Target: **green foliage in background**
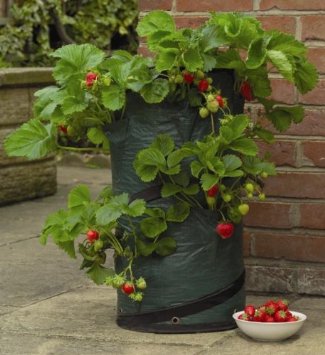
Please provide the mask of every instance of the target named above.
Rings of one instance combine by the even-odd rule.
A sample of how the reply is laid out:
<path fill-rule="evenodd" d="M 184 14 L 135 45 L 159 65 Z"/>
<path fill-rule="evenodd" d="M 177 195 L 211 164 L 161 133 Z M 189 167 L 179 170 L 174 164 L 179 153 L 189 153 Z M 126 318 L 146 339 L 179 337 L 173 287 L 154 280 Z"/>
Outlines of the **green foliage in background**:
<path fill-rule="evenodd" d="M 48 55 L 55 49 L 67 44 L 89 42 L 108 52 L 112 49 L 125 49 L 135 53 L 137 46 L 137 37 L 134 29 L 136 25 L 138 16 L 137 0 L 31 0 L 26 0 L 11 7 L 9 22 L 5 27 L 0 28 L 0 67 L 19 66 L 48 66 L 53 64 L 53 57 Z"/>

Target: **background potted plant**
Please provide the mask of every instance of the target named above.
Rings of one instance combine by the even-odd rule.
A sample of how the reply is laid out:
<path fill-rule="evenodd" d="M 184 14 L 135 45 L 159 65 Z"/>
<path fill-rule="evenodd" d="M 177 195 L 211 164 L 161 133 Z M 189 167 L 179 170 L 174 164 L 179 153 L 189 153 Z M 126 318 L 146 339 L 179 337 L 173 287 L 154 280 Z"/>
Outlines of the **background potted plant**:
<path fill-rule="evenodd" d="M 39 240 L 45 244 L 49 236 L 71 256 L 75 258 L 75 241 L 83 236 L 78 249 L 83 258 L 82 267 L 97 284 L 105 283 L 118 289 L 118 324 L 129 329 L 159 332 L 191 332 L 230 329 L 235 326 L 231 316 L 235 309 L 242 309 L 245 302 L 241 220 L 249 210 L 249 201 L 254 198 L 265 199 L 262 180 L 275 173 L 274 165 L 259 154 L 256 137 L 272 144 L 274 136 L 243 112 L 244 101 L 258 100 L 265 108 L 266 116 L 278 131 L 284 131 L 293 123 L 302 122 L 303 107 L 282 105 L 268 98 L 272 94 L 268 73 L 275 68 L 283 77 L 294 84 L 301 94 L 311 90 L 317 82 L 316 69 L 306 60 L 306 47 L 291 36 L 277 31 L 264 31 L 256 19 L 231 13 L 212 13 L 209 20 L 198 29 L 177 29 L 171 15 L 161 11 L 153 11 L 139 21 L 137 30 L 140 36 L 145 36 L 150 50 L 156 55 L 153 59 L 118 50 L 108 57 L 93 45 L 68 45 L 53 53 L 58 60 L 53 73 L 58 85 L 43 89 L 36 93 L 35 117 L 7 138 L 5 147 L 9 155 L 37 158 L 59 149 L 72 149 L 64 145 L 67 137 L 77 142 L 86 138 L 91 142 L 85 149 L 102 149 L 111 153 L 113 181 L 112 191 L 108 186 L 94 201 L 87 186 L 79 185 L 69 193 L 68 208 L 49 215 Z M 105 267 L 107 248 L 114 248 L 115 270 Z"/>

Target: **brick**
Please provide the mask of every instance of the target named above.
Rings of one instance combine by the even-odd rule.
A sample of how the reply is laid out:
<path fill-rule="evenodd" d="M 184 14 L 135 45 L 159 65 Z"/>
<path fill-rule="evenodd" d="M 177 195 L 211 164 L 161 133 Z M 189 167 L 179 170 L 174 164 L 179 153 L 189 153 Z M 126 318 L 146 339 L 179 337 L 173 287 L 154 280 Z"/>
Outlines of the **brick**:
<path fill-rule="evenodd" d="M 28 89 L 24 88 L 9 88 L 7 89 L 0 89 L 1 105 L 0 125 L 13 125 L 25 122 L 29 119 L 30 109 L 30 95 Z"/>
<path fill-rule="evenodd" d="M 324 267 L 300 267 L 297 271 L 297 292 L 304 294 L 315 295 L 320 295 L 325 296 L 325 282 L 324 284 L 325 276 L 325 271 Z"/>
<path fill-rule="evenodd" d="M 308 172 L 303 171 L 299 172 L 279 172 L 277 176 L 270 177 L 266 180 L 265 191 L 266 195 L 271 196 L 291 197 L 296 198 L 325 198 L 325 173 L 313 172 Z"/>
<path fill-rule="evenodd" d="M 226 0 L 228 1 L 220 0 L 208 0 L 196 1 L 180 0 L 176 0 L 176 10 L 186 12 L 195 12 L 218 11 L 246 11 L 253 10 L 253 0 L 240 0 L 242 1 L 234 0 Z"/>
<path fill-rule="evenodd" d="M 46 160 L 35 161 L 31 163 L 12 166 L 2 167 L 0 170 L 0 205 L 45 196 L 54 194 L 57 188 L 56 181 L 56 165 L 54 157 Z"/>
<path fill-rule="evenodd" d="M 300 204 L 299 208 L 300 210 L 300 218 L 299 227 L 305 228 L 325 230 L 325 202 L 323 203 L 304 203 Z"/>
<path fill-rule="evenodd" d="M 279 140 L 274 143 L 270 145 L 264 142 L 257 142 L 260 150 L 260 155 L 263 156 L 267 153 L 270 153 L 270 157 L 271 161 L 275 163 L 277 167 L 278 166 L 290 166 L 295 167 L 297 166 L 296 161 L 296 143 L 292 141 L 283 141 Z"/>
<path fill-rule="evenodd" d="M 283 10 L 325 10 L 325 4 L 323 0 L 261 0 L 260 5 L 260 10 L 269 10 L 275 8 Z"/>
<path fill-rule="evenodd" d="M 154 55 L 148 48 L 146 44 L 145 43 L 141 43 L 139 47 L 138 48 L 138 54 L 140 54 L 146 57 L 153 57 Z"/>
<path fill-rule="evenodd" d="M 295 95 L 294 86 L 290 83 L 286 81 L 283 79 L 273 79 L 275 78 L 271 79 L 272 95 L 272 99 L 273 99 L 280 102 L 288 104 L 292 104 L 295 103 Z"/>
<path fill-rule="evenodd" d="M 250 254 L 250 233 L 248 233 L 245 229 L 243 232 L 243 255 L 244 257 L 248 257 Z"/>
<path fill-rule="evenodd" d="M 139 10 L 142 11 L 161 10 L 170 11 L 172 8 L 173 0 L 154 0 L 156 1 L 148 0 L 139 0 Z"/>
<path fill-rule="evenodd" d="M 302 16 L 301 18 L 302 30 L 302 40 L 325 40 L 325 25 L 324 16 L 322 15 L 315 15 L 313 16 Z"/>
<path fill-rule="evenodd" d="M 308 59 L 316 66 L 319 73 L 324 74 L 325 72 L 325 47 L 315 47 L 313 48 L 309 48 L 308 51 Z"/>
<path fill-rule="evenodd" d="M 312 165 L 319 167 L 325 167 L 325 141 L 307 141 L 302 143 L 303 151 L 303 158 L 308 160 L 311 164 Z"/>
<path fill-rule="evenodd" d="M 286 260 L 313 262 L 325 262 L 325 232 L 323 236 L 309 235 L 300 235 L 281 232 L 276 233 L 260 231 L 254 231 L 252 236 L 254 248 L 251 251 L 252 256 L 258 257 L 279 259 L 283 258 Z"/>
<path fill-rule="evenodd" d="M 312 105 L 322 105 L 324 104 L 325 90 L 325 79 L 321 79 L 313 90 L 308 93 L 304 95 L 299 95 L 299 101 L 302 103 Z"/>
<path fill-rule="evenodd" d="M 40 85 L 44 86 L 47 84 L 52 84 L 53 80 L 52 73 L 53 69 L 44 67 L 45 68 L 14 68 L 2 69 L 0 72 L 0 86 L 18 86 L 16 85 L 36 86 Z"/>
<path fill-rule="evenodd" d="M 262 27 L 266 30 L 271 30 L 276 29 L 290 34 L 295 35 L 296 31 L 296 22 L 295 17 L 291 16 L 262 16 L 256 18 L 262 23 Z"/>
<path fill-rule="evenodd" d="M 185 27 L 196 28 L 202 25 L 208 18 L 209 17 L 203 16 L 176 16 L 175 19 L 176 24 L 177 28 L 183 28 Z"/>
<path fill-rule="evenodd" d="M 269 292 L 286 293 L 292 293 L 296 291 L 297 283 L 297 272 L 294 268 L 264 265 L 252 265 L 248 264 L 248 261 L 245 261 L 246 275 L 246 279 L 245 288 L 247 291 L 262 292 L 271 293 Z"/>
<path fill-rule="evenodd" d="M 245 216 L 244 221 L 244 226 L 255 227 L 278 228 L 292 228 L 293 226 L 291 219 L 291 204 L 287 203 L 273 202 L 259 202 L 255 201 L 249 203 L 250 207 L 249 213 Z"/>

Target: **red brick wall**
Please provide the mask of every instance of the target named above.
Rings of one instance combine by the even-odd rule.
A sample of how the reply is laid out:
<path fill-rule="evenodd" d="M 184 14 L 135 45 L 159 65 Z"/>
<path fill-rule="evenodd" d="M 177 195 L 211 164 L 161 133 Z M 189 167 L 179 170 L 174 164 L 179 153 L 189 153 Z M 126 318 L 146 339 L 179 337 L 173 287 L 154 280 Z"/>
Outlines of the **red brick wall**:
<path fill-rule="evenodd" d="M 239 11 L 255 16 L 262 22 L 265 29 L 276 28 L 292 34 L 298 39 L 304 41 L 309 48 L 309 58 L 317 67 L 320 74 L 320 80 L 316 89 L 304 96 L 300 95 L 290 84 L 273 74 L 273 82 L 274 98 L 289 104 L 302 103 L 307 113 L 304 122 L 291 128 L 284 134 L 277 135 L 278 142 L 270 148 L 262 147 L 271 151 L 273 158 L 278 167 L 279 176 L 269 178 L 266 184 L 267 202 L 254 202 L 250 213 L 245 222 L 245 255 L 249 258 L 281 259 L 281 262 L 310 264 L 325 263 L 325 13 L 325 0 L 203 0 L 199 1 L 177 0 L 138 0 L 143 15 L 147 10 L 162 9 L 169 11 L 175 18 L 179 26 L 197 26 L 206 19 L 209 11 Z M 253 104 L 252 111 L 258 114 L 258 110 Z M 324 269 L 322 269 L 322 277 L 324 277 Z"/>

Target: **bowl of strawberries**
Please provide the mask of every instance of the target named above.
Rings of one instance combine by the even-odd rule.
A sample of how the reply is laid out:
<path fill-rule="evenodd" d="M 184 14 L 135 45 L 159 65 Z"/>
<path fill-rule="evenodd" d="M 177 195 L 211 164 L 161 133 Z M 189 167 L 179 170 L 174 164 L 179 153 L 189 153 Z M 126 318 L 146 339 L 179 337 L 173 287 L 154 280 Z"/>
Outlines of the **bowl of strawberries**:
<path fill-rule="evenodd" d="M 233 316 L 239 329 L 245 334 L 251 338 L 261 341 L 280 341 L 290 337 L 298 332 L 307 318 L 305 314 L 290 310 L 288 306 L 288 301 L 284 299 L 280 299 L 274 300 L 272 299 L 267 301 L 262 306 L 255 306 L 252 304 L 247 304 L 243 311 L 235 312 Z"/>

